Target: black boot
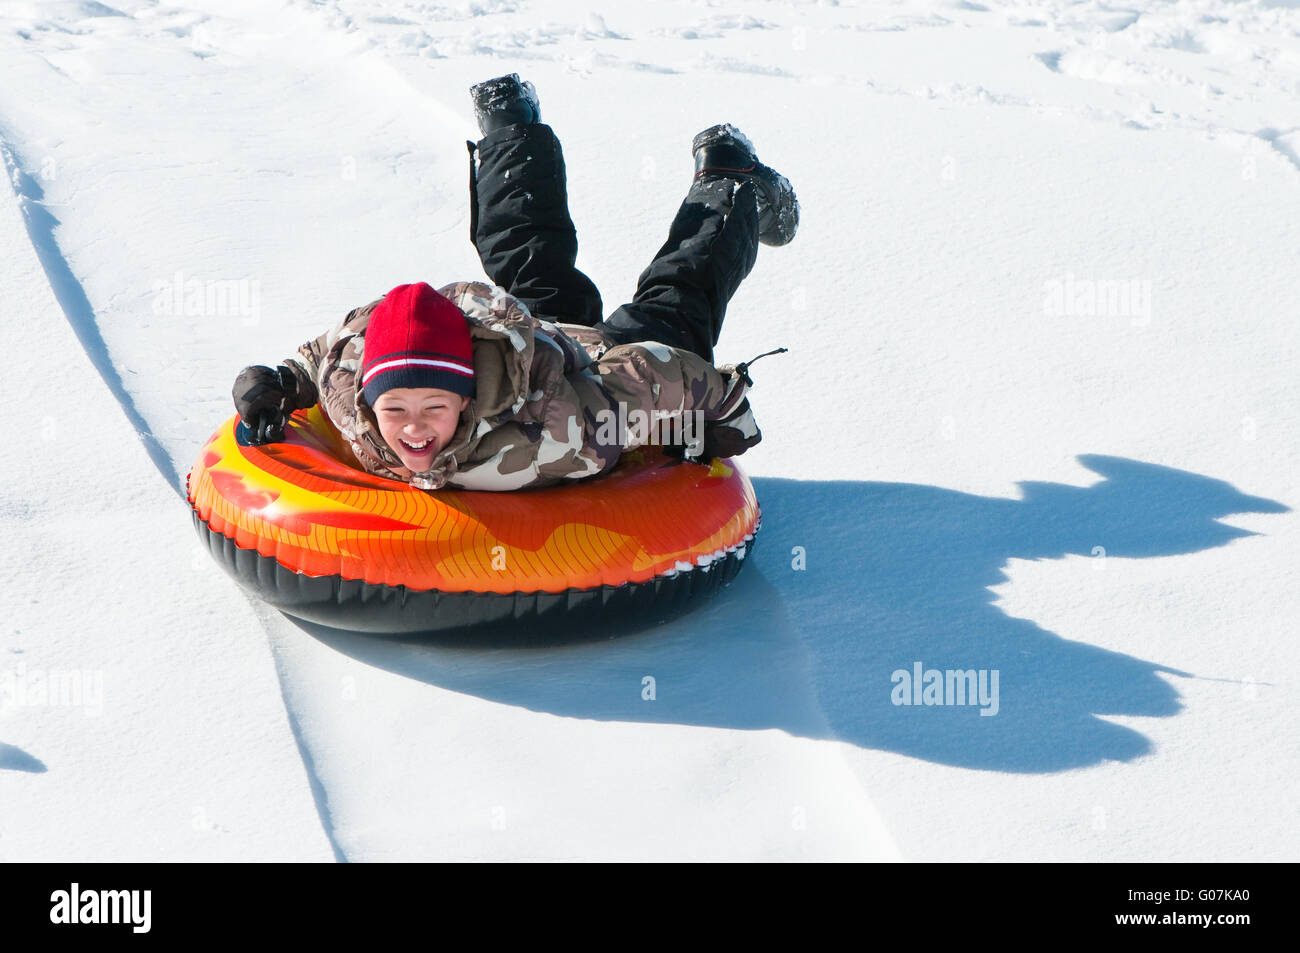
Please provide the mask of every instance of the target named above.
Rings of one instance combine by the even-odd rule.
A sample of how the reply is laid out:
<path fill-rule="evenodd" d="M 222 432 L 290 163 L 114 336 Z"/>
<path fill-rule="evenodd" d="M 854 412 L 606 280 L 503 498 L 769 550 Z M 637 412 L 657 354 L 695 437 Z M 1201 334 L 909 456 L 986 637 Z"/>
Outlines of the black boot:
<path fill-rule="evenodd" d="M 715 176 L 754 182 L 757 188 L 760 242 L 774 247 L 786 244 L 796 235 L 799 219 L 799 206 L 794 190 L 786 178 L 757 160 L 752 143 L 735 127 L 728 123 L 713 126 L 694 136 L 692 147 L 695 158 L 696 178 Z"/>
<path fill-rule="evenodd" d="M 478 124 L 484 136 L 499 129 L 512 125 L 537 123 L 541 117 L 536 91 L 531 82 L 520 80 L 518 74 L 513 73 L 476 84 L 470 88 Z"/>

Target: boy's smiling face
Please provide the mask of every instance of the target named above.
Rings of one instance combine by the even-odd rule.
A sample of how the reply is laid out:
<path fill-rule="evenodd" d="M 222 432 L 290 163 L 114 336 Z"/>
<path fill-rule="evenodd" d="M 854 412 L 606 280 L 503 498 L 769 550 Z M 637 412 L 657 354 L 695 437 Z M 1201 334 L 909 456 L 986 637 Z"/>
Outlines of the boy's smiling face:
<path fill-rule="evenodd" d="M 427 470 L 440 451 L 445 448 L 456 432 L 460 414 L 469 403 L 469 399 L 447 390 L 432 388 L 392 388 L 380 395 L 373 407 L 382 438 L 413 474 Z"/>

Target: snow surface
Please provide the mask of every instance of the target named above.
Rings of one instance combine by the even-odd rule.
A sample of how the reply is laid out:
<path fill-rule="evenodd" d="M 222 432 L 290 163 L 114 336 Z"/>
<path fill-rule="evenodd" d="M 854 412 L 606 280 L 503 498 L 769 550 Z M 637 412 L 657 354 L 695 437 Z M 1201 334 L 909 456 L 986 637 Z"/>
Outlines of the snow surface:
<path fill-rule="evenodd" d="M 660 2 L 599 11 L 563 0 L 178 0 L 8 0 L 0 6 L 0 142 L 13 191 L 0 191 L 0 266 L 9 350 L 0 387 L 11 433 L 0 469 L 0 860 L 795 859 L 1296 860 L 1298 851 L 1300 471 L 1300 9 L 1294 1 L 1189 0 L 1115 7 L 1096 2 Z M 689 178 L 693 133 L 733 121 L 799 192 L 804 220 L 792 245 L 766 250 L 733 305 L 717 354 L 725 362 L 788 346 L 756 366 L 753 403 L 766 439 L 743 459 L 765 510 L 758 545 L 734 586 L 677 623 L 618 640 L 532 651 L 410 647 L 303 628 L 244 596 L 197 545 L 181 486 L 200 445 L 230 410 L 229 385 L 243 364 L 272 362 L 396 283 L 480 277 L 467 236 L 465 139 L 475 135 L 468 85 L 513 70 L 531 79 L 565 146 L 582 265 L 616 306 L 658 245 Z M 893 705 L 892 673 L 914 667 L 998 671 L 998 707 Z"/>

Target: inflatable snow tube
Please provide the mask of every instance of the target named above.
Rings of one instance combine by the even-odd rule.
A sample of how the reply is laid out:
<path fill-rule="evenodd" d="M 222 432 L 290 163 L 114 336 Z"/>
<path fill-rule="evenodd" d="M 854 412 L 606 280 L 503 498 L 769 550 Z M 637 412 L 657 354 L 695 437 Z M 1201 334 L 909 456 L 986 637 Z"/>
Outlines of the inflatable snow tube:
<path fill-rule="evenodd" d="M 733 461 L 716 461 L 709 467 L 680 462 L 651 447 L 627 453 L 609 474 L 570 485 L 506 493 L 446 489 L 431 493 L 363 472 L 330 422 L 316 406 L 289 418 L 283 443 L 251 447 L 237 417 L 228 420 L 209 438 L 188 478 L 187 490 L 196 529 L 214 557 L 240 584 L 289 615 L 332 628 L 387 635 L 441 637 L 492 633 L 512 641 L 542 641 L 561 635 L 600 637 L 662 621 L 730 582 L 740 569 L 760 526 L 760 513 L 752 485 Z"/>

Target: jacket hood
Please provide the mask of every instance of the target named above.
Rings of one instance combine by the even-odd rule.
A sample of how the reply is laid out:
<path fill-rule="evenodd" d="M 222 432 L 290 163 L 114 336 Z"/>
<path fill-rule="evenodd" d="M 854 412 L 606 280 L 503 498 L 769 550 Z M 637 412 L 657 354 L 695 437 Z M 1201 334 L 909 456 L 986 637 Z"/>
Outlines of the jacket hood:
<path fill-rule="evenodd" d="M 479 420 L 515 413 L 522 406 L 529 391 L 529 376 L 534 351 L 537 322 L 517 299 L 498 288 L 482 283 L 463 282 L 443 287 L 440 292 L 452 300 L 466 315 L 470 330 L 475 371 L 475 394 L 470 404 Z"/>

